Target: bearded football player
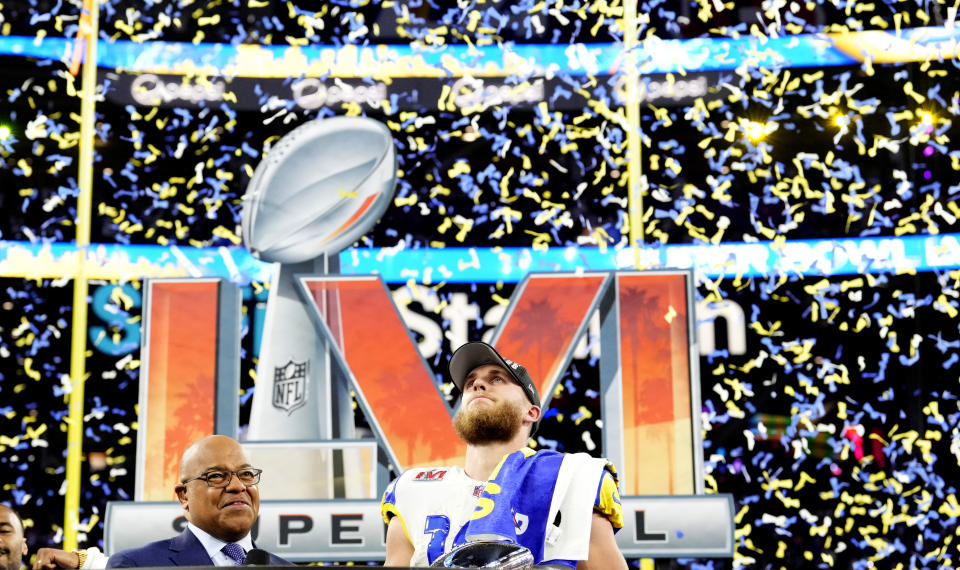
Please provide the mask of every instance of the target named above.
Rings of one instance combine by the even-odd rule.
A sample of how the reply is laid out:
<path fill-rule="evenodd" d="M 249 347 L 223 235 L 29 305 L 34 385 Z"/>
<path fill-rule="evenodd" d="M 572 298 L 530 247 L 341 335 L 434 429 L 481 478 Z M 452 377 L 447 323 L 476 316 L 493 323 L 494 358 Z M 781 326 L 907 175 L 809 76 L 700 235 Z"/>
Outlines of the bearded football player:
<path fill-rule="evenodd" d="M 473 342 L 461 346 L 450 359 L 449 375 L 462 394 L 462 402 L 454 421 L 455 432 L 466 445 L 465 466 L 408 469 L 389 485 L 380 504 L 387 527 L 386 566 L 426 566 L 440 563 L 449 567 L 478 566 L 494 560 L 478 560 L 488 552 L 519 560 L 518 550 L 536 567 L 627 569 L 626 561 L 616 545 L 615 533 L 623 524 L 616 471 L 609 462 L 583 453 L 567 454 L 550 451 L 535 451 L 526 445 L 537 429 L 542 415 L 540 394 L 525 367 L 504 358 L 487 343 Z M 458 555 L 466 564 L 449 563 Z M 506 564 L 502 558 L 499 567 L 525 567 Z"/>

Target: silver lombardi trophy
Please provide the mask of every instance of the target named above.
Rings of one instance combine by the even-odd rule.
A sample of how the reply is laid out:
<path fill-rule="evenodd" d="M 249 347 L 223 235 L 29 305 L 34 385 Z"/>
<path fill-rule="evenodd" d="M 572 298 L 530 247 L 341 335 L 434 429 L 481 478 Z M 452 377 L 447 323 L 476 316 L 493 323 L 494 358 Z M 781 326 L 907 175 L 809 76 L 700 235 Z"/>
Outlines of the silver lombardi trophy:
<path fill-rule="evenodd" d="M 242 234 L 245 245 L 258 259 L 276 263 L 267 304 L 247 441 L 315 441 L 355 438 L 349 388 L 342 376 L 334 374 L 326 338 L 317 329 L 294 276 L 302 274 L 334 274 L 339 272 L 338 253 L 354 243 L 377 222 L 391 201 L 396 181 L 396 158 L 391 133 L 384 124 L 364 117 L 337 117 L 310 121 L 281 138 L 256 168 L 243 200 Z M 308 454 L 289 454 L 305 456 L 303 468 L 323 469 L 330 458 L 321 460 Z M 336 311 L 336 298 L 326 298 L 327 309 Z"/>
<path fill-rule="evenodd" d="M 508 542 L 483 540 L 469 542 L 461 545 L 438 558 L 432 563 L 430 567 L 453 568 L 496 568 L 502 570 L 529 570 L 533 568 L 533 556 L 529 549 L 516 543 Z"/>

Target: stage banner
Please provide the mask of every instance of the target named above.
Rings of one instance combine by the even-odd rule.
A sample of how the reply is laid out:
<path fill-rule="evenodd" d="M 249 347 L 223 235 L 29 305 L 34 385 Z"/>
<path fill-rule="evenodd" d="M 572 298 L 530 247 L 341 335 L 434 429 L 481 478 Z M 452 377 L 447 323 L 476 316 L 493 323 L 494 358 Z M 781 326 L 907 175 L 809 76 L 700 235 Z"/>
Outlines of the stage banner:
<path fill-rule="evenodd" d="M 557 110 L 579 110 L 588 105 L 589 99 L 556 76 L 538 76 L 519 83 L 500 77 L 393 78 L 389 81 L 355 78 L 305 77 L 292 81 L 286 78 L 209 76 L 190 77 L 159 73 L 138 73 L 99 70 L 100 82 L 108 86 L 105 95 L 107 100 L 115 104 L 154 107 L 198 108 L 225 105 L 237 110 L 261 109 L 263 93 L 269 93 L 278 101 L 302 111 L 351 104 L 370 110 L 389 107 L 399 111 L 422 111 L 426 106 L 444 110 L 475 110 L 504 105 L 531 108 L 541 104 Z M 688 105 L 699 99 L 708 102 L 722 96 L 722 91 L 714 87 L 720 80 L 720 72 L 705 71 L 676 76 L 661 74 L 644 75 L 638 86 L 641 103 L 667 107 Z M 610 84 L 618 101 L 624 99 L 624 79 L 601 74 L 597 80 Z"/>
<path fill-rule="evenodd" d="M 385 559 L 385 526 L 381 517 L 378 499 L 360 500 L 262 501 L 260 516 L 252 532 L 258 547 L 295 562 L 336 561 L 380 561 Z M 623 496 L 624 526 L 616 535 L 617 545 L 626 557 L 675 558 L 698 557 L 732 557 L 734 549 L 733 496 L 726 494 L 701 496 Z M 105 544 L 107 554 L 169 537 L 181 533 L 186 522 L 179 504 L 175 502 L 112 502 L 107 505 Z"/>

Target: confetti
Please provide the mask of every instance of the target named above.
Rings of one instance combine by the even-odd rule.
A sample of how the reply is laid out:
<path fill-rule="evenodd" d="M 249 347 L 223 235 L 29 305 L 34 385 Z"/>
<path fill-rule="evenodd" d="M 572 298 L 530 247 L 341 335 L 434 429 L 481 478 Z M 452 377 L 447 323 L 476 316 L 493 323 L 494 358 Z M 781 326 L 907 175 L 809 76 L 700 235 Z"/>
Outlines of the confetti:
<path fill-rule="evenodd" d="M 334 1 L 314 11 L 291 2 L 159 2 L 138 6 L 107 0 L 100 13 L 101 46 L 110 41 L 286 46 L 291 54 L 303 46 L 414 46 L 435 62 L 429 81 L 369 74 L 359 79 L 322 77 L 325 94 L 304 105 L 279 95 L 309 77 L 221 77 L 203 72 L 199 61 L 184 76 L 163 74 L 139 87 L 154 100 L 136 101 L 131 85 L 137 76 L 122 69 L 100 68 L 92 242 L 210 247 L 237 245 L 243 193 L 260 159 L 282 135 L 314 117 L 364 114 L 382 120 L 394 133 L 400 176 L 394 203 L 360 245 L 390 250 L 432 247 L 602 247 L 614 253 L 630 248 L 631 231 L 639 230 L 646 246 L 768 241 L 781 245 L 809 239 L 877 238 L 875 248 L 896 248 L 895 236 L 952 234 L 959 230 L 960 154 L 955 148 L 960 95 L 953 83 L 960 59 L 940 56 L 892 65 L 874 54 L 848 65 L 792 69 L 775 46 L 807 34 L 886 30 L 913 47 L 932 40 L 908 35 L 911 28 L 952 23 L 957 11 L 941 2 L 769 2 L 750 7 L 705 0 L 686 3 L 638 2 L 637 38 L 643 41 L 639 164 L 645 190 L 637 228 L 630 228 L 628 121 L 622 106 L 624 60 L 602 68 L 593 47 L 624 44 L 623 2 L 592 0 L 457 3 Z M 956 518 L 960 449 L 957 366 L 960 271 L 899 272 L 875 263 L 869 251 L 843 251 L 811 260 L 824 267 L 828 256 L 848 255 L 861 276 L 803 276 L 784 268 L 763 277 L 699 279 L 696 292 L 703 303 L 735 302 L 747 317 L 746 350 L 735 349 L 722 318 L 698 325 L 718 327 L 716 347 L 699 359 L 707 489 L 733 495 L 738 517 L 733 560 L 677 561 L 684 568 L 768 567 L 951 567 L 957 564 Z M 61 541 L 72 291 L 70 280 L 32 281 L 0 276 L 0 457 L 5 500 L 15 503 L 28 520 L 32 550 Z M 0 240 L 61 242 L 74 240 L 80 80 L 61 61 L 6 56 L 0 86 Z M 80 540 L 91 545 L 101 542 L 105 501 L 132 498 L 139 346 L 129 330 L 140 318 L 139 281 L 93 284 L 90 292 L 105 315 L 92 315 L 89 345 Z M 580 350 L 554 396 L 537 440 L 538 447 L 602 454 L 598 352 Z M 503 81 L 479 75 L 459 82 L 462 63 L 444 57 L 455 45 L 508 51 L 527 44 L 567 45 L 579 68 L 554 66 L 544 78 L 517 64 Z M 80 25 L 75 5 L 0 3 L 0 37 L 74 38 Z M 437 306 L 477 304 L 465 332 L 473 340 L 494 326 L 514 285 L 431 282 Z M 645 73 L 643 66 L 676 56 L 668 47 L 673 39 L 744 40 L 753 42 L 744 59 L 727 50 L 714 60 L 739 63 L 732 69 L 703 70 L 682 64 L 672 73 Z M 241 421 L 248 415 L 266 289 L 258 282 L 245 290 Z M 448 401 L 457 396 L 443 374 L 450 341 L 444 338 L 427 358 Z M 412 299 L 408 310 L 448 331 L 450 320 Z M 376 105 L 363 97 L 387 89 Z M 869 46 L 846 46 L 858 54 Z"/>

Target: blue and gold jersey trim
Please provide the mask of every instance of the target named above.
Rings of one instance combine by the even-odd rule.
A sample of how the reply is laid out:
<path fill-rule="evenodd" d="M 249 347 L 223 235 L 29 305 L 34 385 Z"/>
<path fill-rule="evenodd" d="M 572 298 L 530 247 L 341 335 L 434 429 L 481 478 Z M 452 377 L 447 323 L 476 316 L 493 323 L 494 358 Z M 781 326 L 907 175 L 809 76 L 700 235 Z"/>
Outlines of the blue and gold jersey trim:
<path fill-rule="evenodd" d="M 618 486 L 619 481 L 615 469 L 612 464 L 608 463 L 599 484 L 595 501 L 594 511 L 604 515 L 611 523 L 615 530 L 617 530 L 623 527 L 623 512 L 621 499 Z"/>

